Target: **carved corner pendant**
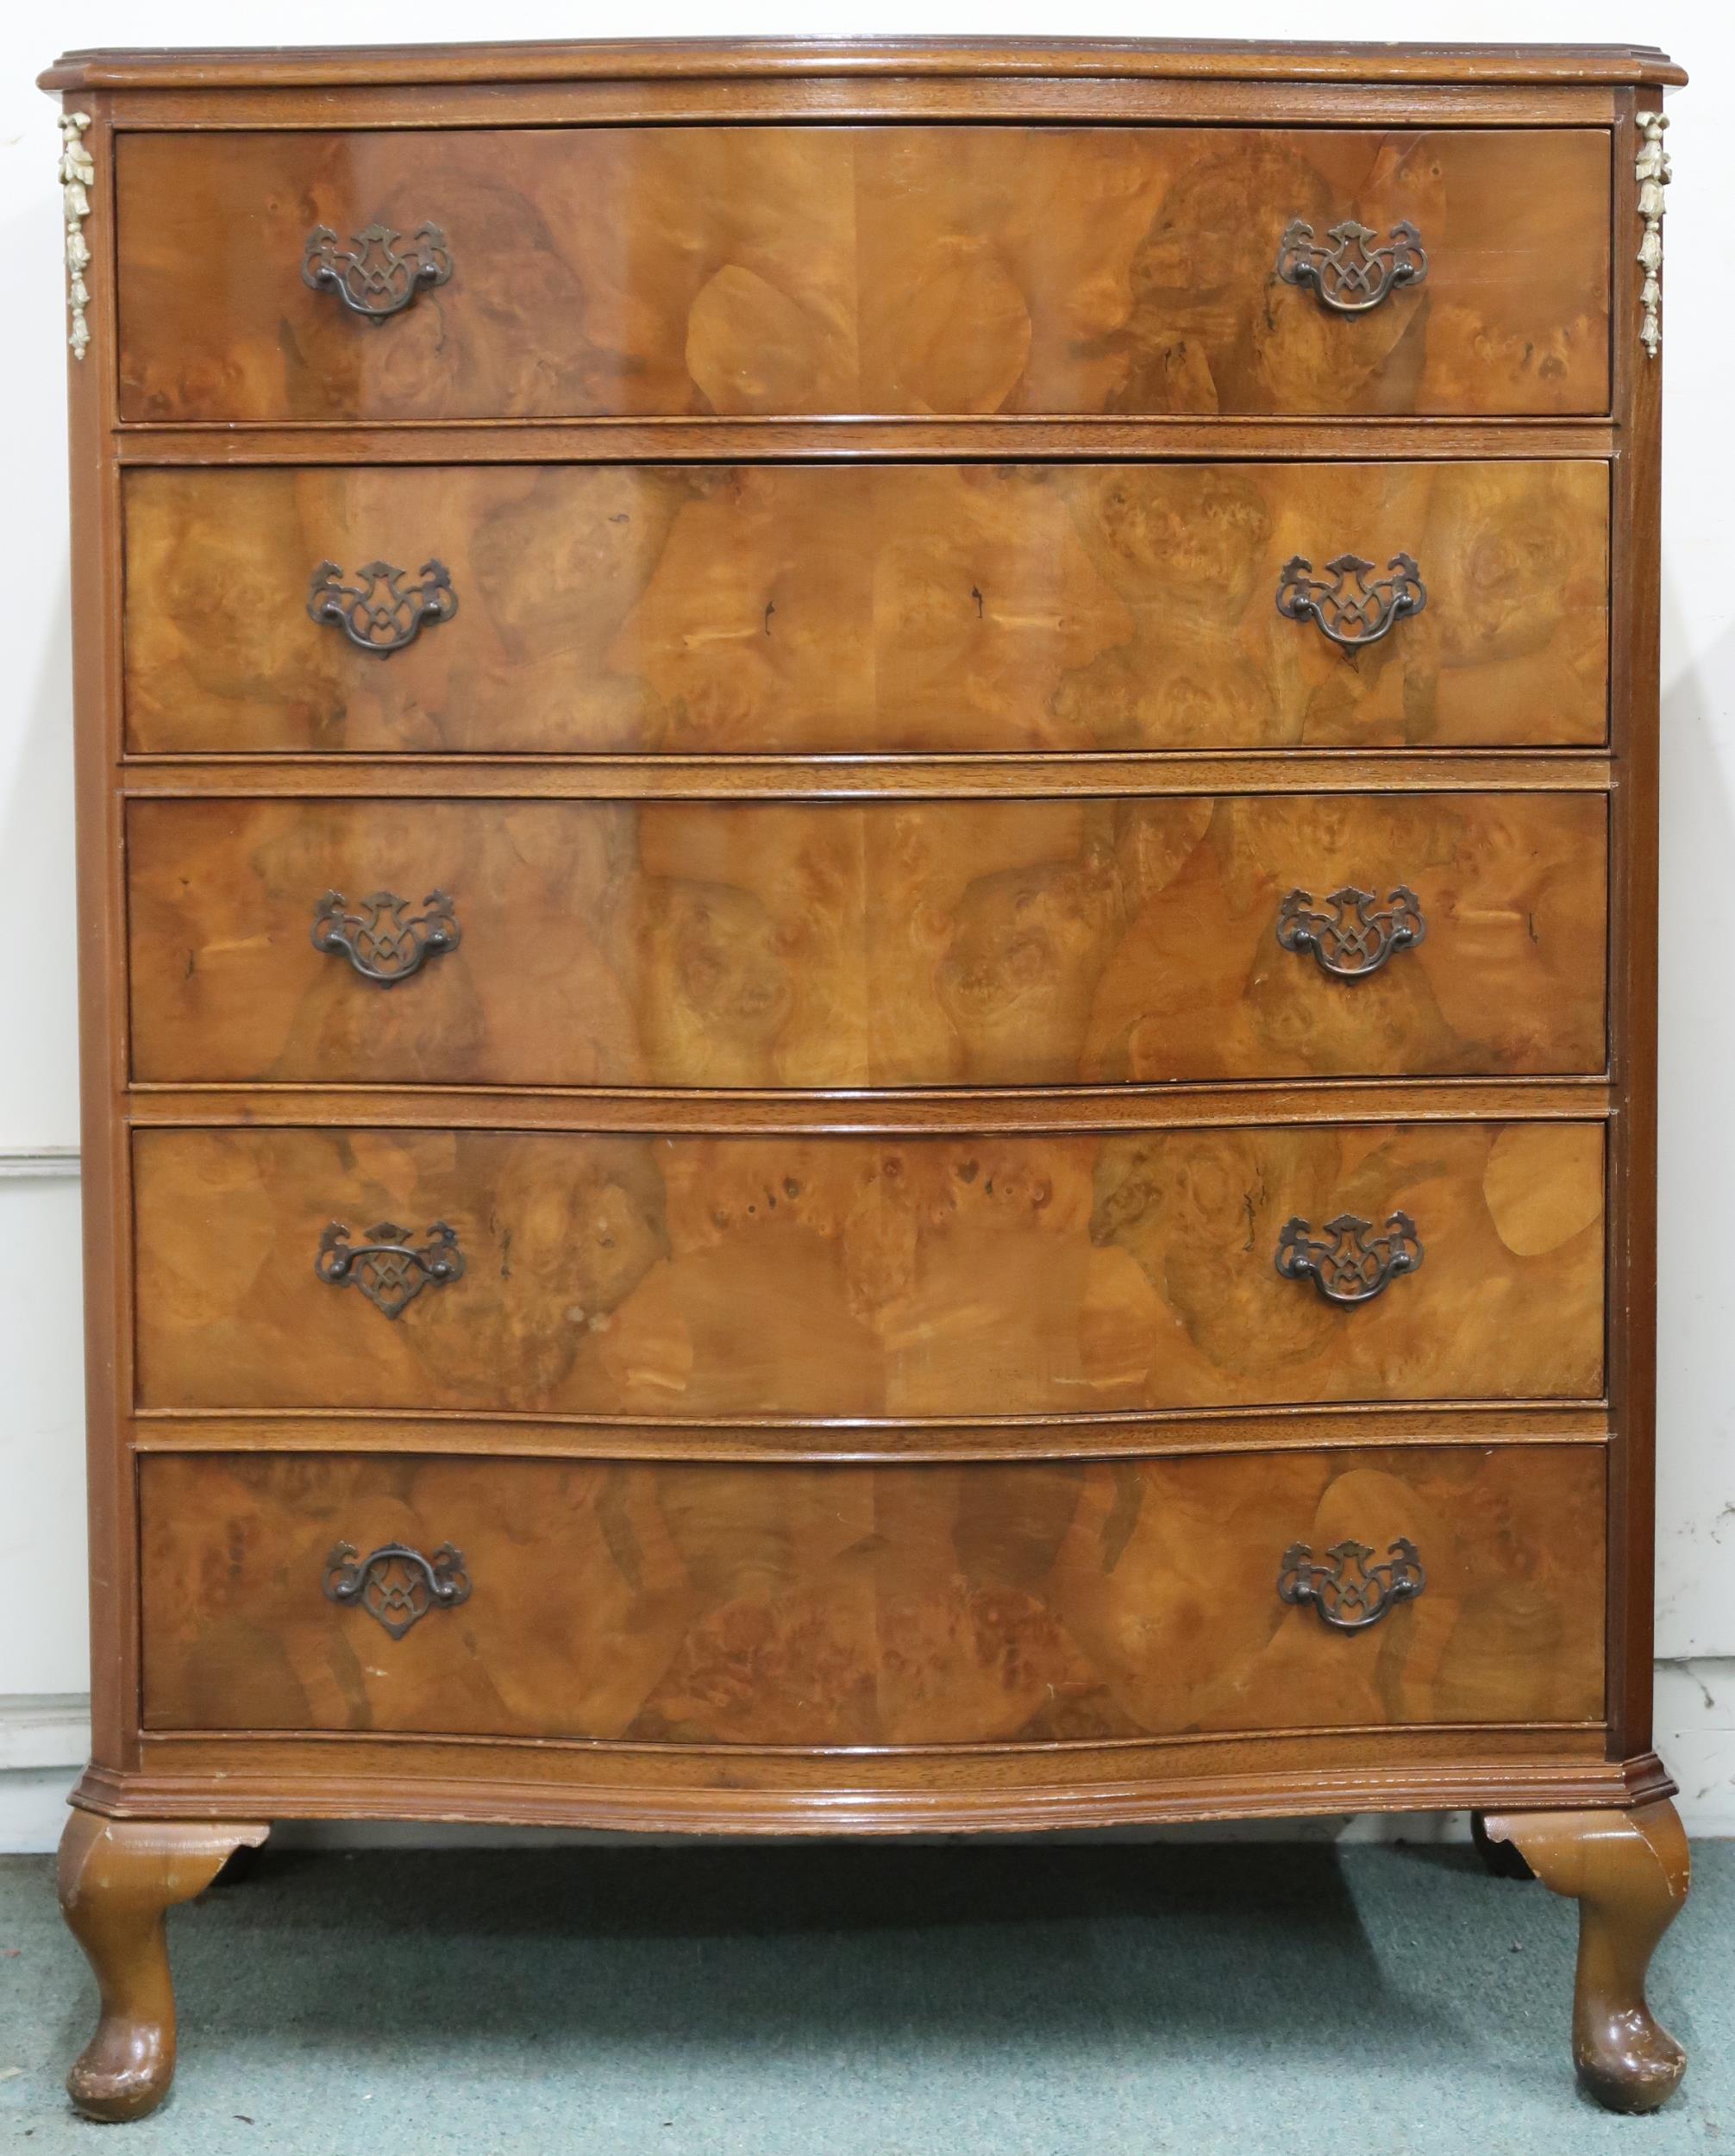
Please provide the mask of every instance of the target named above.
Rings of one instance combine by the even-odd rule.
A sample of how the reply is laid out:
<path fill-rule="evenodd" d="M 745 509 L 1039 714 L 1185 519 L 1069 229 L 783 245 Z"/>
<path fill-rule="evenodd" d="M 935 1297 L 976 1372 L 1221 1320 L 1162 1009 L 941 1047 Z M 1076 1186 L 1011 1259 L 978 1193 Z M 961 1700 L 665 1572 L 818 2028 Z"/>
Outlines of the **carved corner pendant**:
<path fill-rule="evenodd" d="M 1642 269 L 1640 340 L 1650 357 L 1656 359 L 1661 346 L 1661 276 L 1663 266 L 1663 225 L 1665 209 L 1664 191 L 1672 176 L 1671 162 L 1661 140 L 1669 125 L 1668 116 L 1659 111 L 1638 116 L 1641 141 L 1634 168 L 1638 187 L 1638 210 L 1644 227 L 1637 259 Z"/>
<path fill-rule="evenodd" d="M 89 113 L 64 113 L 59 121 L 62 139 L 60 173 L 63 198 L 67 291 L 70 325 L 68 342 L 75 360 L 81 362 L 91 340 L 86 312 L 91 297 L 85 274 L 92 259 L 83 229 L 84 222 L 91 213 L 91 191 L 96 181 L 94 161 L 83 137 L 92 122 Z"/>

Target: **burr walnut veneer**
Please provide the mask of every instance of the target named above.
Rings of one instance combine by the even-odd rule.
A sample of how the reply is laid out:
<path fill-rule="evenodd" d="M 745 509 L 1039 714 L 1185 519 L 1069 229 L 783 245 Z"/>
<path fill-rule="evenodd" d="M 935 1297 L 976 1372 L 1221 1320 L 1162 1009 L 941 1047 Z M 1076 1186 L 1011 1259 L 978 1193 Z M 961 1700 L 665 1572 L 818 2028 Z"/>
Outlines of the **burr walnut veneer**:
<path fill-rule="evenodd" d="M 72 55 L 44 79 L 64 96 L 83 916 L 95 1746 L 62 1852 L 64 1905 L 103 1984 L 103 2021 L 70 2085 L 94 2115 L 130 2117 L 161 2099 L 175 2055 L 162 1915 L 278 1818 L 362 1816 L 755 1833 L 1009 1829 L 1463 1806 L 1582 1908 L 1575 2049 L 1587 2084 L 1618 2109 L 1661 2103 L 1682 2059 L 1644 2002 L 1645 1962 L 1686 1890 L 1685 1850 L 1650 1738 L 1660 96 L 1681 74 L 1651 51 L 911 42 Z"/>

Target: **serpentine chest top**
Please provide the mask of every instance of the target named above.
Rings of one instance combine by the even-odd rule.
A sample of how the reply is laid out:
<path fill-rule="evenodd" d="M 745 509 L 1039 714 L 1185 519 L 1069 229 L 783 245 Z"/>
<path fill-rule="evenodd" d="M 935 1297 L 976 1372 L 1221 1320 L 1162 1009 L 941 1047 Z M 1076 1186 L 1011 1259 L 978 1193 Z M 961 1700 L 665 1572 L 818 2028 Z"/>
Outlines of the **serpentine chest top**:
<path fill-rule="evenodd" d="M 1613 2104 L 1660 2103 L 1682 2058 L 1644 2006 L 1644 1962 L 1685 1889 L 1685 1849 L 1650 1739 L 1655 784 L 1663 87 L 1684 78 L 1653 51 L 970 44 L 936 41 L 77 55 L 60 64 L 70 312 L 95 1604 L 94 1755 L 66 1834 L 61 1890 L 108 2002 L 72 2090 L 102 2116 L 148 2109 L 173 2059 L 161 1915 L 279 1816 L 361 1815 L 754 1832 L 978 1829 L 1462 1806 L 1583 1909 L 1579 2065 Z"/>

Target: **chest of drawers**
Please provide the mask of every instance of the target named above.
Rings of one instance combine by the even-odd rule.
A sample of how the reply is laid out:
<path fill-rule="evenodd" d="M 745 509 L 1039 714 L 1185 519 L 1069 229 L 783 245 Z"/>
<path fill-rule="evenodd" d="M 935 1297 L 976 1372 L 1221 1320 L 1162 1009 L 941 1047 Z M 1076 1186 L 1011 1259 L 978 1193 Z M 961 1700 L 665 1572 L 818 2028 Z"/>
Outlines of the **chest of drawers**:
<path fill-rule="evenodd" d="M 70 2085 L 97 2116 L 148 2110 L 174 2060 L 163 1914 L 279 1817 L 360 1816 L 774 1833 L 1061 1827 L 1456 1806 L 1582 1906 L 1576 2059 L 1607 2103 L 1660 2103 L 1682 2060 L 1644 2002 L 1645 1963 L 1686 1890 L 1685 1848 L 1650 1731 L 1661 90 L 1682 75 L 1650 51 L 954 44 L 943 41 L 72 56 L 44 78 L 65 100 L 82 888 L 96 1749 L 63 1845 L 62 1902 L 103 1984 L 103 2019 Z"/>

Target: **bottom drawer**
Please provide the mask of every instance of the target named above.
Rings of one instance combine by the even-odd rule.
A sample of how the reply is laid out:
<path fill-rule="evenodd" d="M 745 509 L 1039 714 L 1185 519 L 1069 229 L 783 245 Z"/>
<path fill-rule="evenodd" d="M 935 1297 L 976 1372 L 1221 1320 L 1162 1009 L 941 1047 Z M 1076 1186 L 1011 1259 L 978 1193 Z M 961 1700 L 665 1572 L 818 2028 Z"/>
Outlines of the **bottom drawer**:
<path fill-rule="evenodd" d="M 313 1454 L 147 1456 L 141 1465 L 145 1720 L 147 1727 L 418 1732 L 712 1745 L 825 1746 L 962 1745 L 1448 1722 L 1597 1720 L 1602 1715 L 1603 1452 L 1593 1445 L 1290 1451 L 1122 1461 L 838 1465 L 648 1463 Z"/>

